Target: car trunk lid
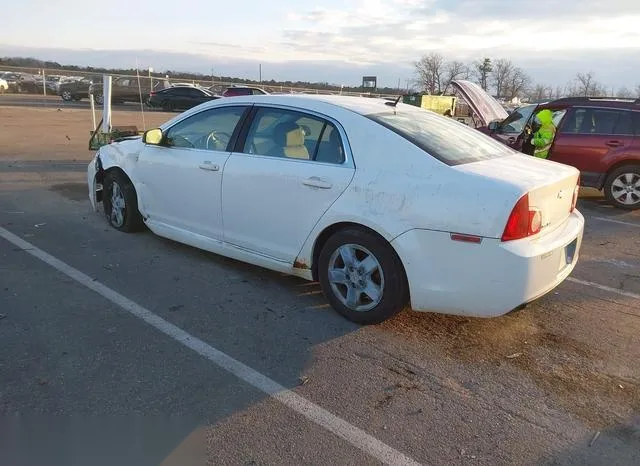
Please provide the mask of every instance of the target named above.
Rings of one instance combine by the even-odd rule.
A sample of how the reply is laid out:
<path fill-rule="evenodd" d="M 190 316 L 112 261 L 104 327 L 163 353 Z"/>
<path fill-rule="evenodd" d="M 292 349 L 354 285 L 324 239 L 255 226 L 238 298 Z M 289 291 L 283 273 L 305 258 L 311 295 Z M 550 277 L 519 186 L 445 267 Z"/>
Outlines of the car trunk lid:
<path fill-rule="evenodd" d="M 551 231 L 563 223 L 570 215 L 579 177 L 579 170 L 569 166 L 520 154 L 456 166 L 455 169 L 466 173 L 491 179 L 498 183 L 512 186 L 521 195 L 528 194 L 530 207 L 539 210 L 542 216 L 541 222 L 542 226 L 540 234 Z M 505 223 L 510 212 L 505 212 Z"/>
<path fill-rule="evenodd" d="M 470 81 L 462 80 L 454 80 L 451 85 L 459 91 L 462 96 L 472 109 L 475 114 L 481 119 L 483 126 L 487 126 L 491 121 L 501 121 L 507 118 L 508 114 L 499 102 L 491 96 L 478 85 Z"/>

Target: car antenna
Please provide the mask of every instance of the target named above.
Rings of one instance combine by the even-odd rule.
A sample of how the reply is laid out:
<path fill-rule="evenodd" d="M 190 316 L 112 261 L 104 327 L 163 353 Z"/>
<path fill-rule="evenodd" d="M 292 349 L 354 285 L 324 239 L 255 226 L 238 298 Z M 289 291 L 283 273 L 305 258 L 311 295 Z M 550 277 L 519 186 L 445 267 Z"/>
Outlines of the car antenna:
<path fill-rule="evenodd" d="M 389 106 L 396 107 L 400 100 L 401 100 L 402 96 L 403 95 L 399 95 L 394 101 L 388 101 L 384 103 Z"/>

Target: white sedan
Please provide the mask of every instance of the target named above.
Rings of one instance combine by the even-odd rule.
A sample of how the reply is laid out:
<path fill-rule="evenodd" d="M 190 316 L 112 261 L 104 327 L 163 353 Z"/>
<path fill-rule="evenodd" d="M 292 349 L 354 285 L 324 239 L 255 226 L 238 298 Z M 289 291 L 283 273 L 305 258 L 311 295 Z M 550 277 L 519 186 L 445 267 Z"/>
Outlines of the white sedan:
<path fill-rule="evenodd" d="M 90 197 L 94 210 L 101 201 L 107 218 L 114 228 L 128 233 L 146 227 L 160 236 L 275 271 L 319 281 L 329 303 L 346 318 L 362 324 L 378 323 L 392 316 L 409 304 L 414 310 L 483 317 L 501 316 L 554 290 L 572 271 L 579 256 L 585 219 L 576 209 L 579 172 L 575 168 L 523 155 L 462 124 L 416 107 L 382 99 L 339 96 L 288 95 L 263 95 L 225 98 L 199 105 L 134 139 L 103 145 L 87 168 Z"/>

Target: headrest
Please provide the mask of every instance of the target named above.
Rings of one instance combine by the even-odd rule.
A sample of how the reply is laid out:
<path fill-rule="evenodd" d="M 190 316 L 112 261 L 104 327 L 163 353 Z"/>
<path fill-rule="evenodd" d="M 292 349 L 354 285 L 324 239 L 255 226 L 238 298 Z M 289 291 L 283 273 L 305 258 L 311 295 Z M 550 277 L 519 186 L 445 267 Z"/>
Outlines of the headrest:
<path fill-rule="evenodd" d="M 287 132 L 286 145 L 287 147 L 294 146 L 303 146 L 305 141 L 305 137 L 304 132 L 301 128 L 298 127 Z"/>
<path fill-rule="evenodd" d="M 278 123 L 274 129 L 274 137 L 276 144 L 282 147 L 296 145 L 304 145 L 304 134 L 299 126 L 291 121 Z M 302 138 L 300 143 L 300 137 Z"/>

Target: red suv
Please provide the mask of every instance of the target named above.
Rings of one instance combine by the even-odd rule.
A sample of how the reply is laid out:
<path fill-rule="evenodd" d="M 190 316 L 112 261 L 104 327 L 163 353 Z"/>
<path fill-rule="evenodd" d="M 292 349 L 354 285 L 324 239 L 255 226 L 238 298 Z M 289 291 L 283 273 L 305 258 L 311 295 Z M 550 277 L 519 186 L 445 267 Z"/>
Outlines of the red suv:
<path fill-rule="evenodd" d="M 525 105 L 508 114 L 499 103 L 475 84 L 467 81 L 456 81 L 456 86 L 475 114 L 477 129 L 517 150 L 531 154 L 533 150 L 528 137 L 534 123 L 534 117 L 542 109 L 552 110 L 557 131 L 548 159 L 578 168 L 581 172 L 581 182 L 583 186 L 604 190 L 605 197 L 614 206 L 631 210 L 640 209 L 640 99 L 590 98 L 563 98 L 540 104 Z"/>

